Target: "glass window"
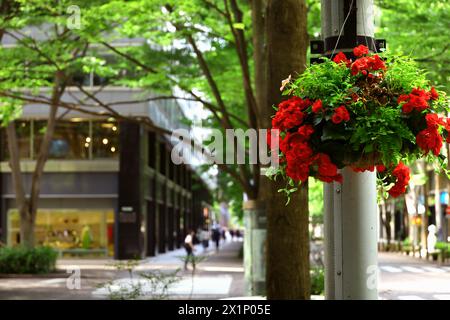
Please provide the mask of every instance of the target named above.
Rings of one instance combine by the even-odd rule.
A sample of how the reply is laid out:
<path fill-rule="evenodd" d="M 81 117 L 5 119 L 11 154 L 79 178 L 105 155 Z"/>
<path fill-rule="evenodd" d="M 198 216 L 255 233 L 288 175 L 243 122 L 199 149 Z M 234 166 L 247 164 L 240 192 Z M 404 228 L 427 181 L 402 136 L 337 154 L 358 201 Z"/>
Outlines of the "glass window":
<path fill-rule="evenodd" d="M 19 155 L 21 159 L 30 159 L 31 157 L 30 150 L 31 152 L 31 135 L 30 137 L 31 131 L 31 121 L 16 121 L 16 131 L 19 150 Z M 6 130 L 2 130 L 1 140 L 2 156 L 2 160 L 9 160 L 9 153 Z"/>
<path fill-rule="evenodd" d="M 56 125 L 54 135 L 50 145 L 49 156 L 50 159 L 89 159 L 89 150 L 91 139 L 89 136 L 89 121 L 65 121 L 59 120 Z M 47 122 L 45 121 L 35 121 L 34 128 L 34 138 L 35 158 L 38 154 L 43 137 L 45 133 Z"/>
<path fill-rule="evenodd" d="M 94 121 L 92 124 L 93 156 L 95 158 L 117 158 L 119 155 L 119 127 L 116 121 Z"/>
<path fill-rule="evenodd" d="M 39 209 L 37 214 L 35 232 L 36 245 L 48 245 L 67 254 L 75 254 L 81 250 L 89 251 L 96 254 L 103 254 L 113 255 L 114 243 L 114 212 L 112 209 L 108 210 L 86 210 L 64 209 Z M 16 245 L 20 243 L 20 220 L 18 211 L 14 209 L 8 211 L 8 245 Z"/>

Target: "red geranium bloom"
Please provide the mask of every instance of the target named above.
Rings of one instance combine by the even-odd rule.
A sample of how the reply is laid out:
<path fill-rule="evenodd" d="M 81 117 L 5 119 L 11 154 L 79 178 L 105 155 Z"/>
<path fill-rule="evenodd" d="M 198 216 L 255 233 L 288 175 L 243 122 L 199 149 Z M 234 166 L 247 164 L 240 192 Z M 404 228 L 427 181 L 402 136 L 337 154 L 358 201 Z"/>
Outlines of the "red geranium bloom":
<path fill-rule="evenodd" d="M 374 56 L 366 57 L 362 57 L 356 60 L 351 66 L 351 71 L 352 75 L 356 75 L 360 73 L 364 75 L 368 75 L 370 71 L 385 70 L 386 68 L 384 61 L 377 55 L 372 55 Z M 373 75 L 370 76 L 373 77 Z"/>
<path fill-rule="evenodd" d="M 305 140 L 303 136 L 298 133 L 288 133 L 282 141 L 280 145 L 280 150 L 285 154 L 288 161 L 303 160 L 307 160 L 312 156 L 313 152 L 309 145 Z"/>
<path fill-rule="evenodd" d="M 431 127 L 430 127 L 426 129 L 419 132 L 419 133 L 416 137 L 416 142 L 417 144 L 424 152 L 426 154 L 430 151 L 432 151 L 437 157 L 440 153 L 440 152 L 442 145 L 442 138 L 437 130 L 437 128 Z"/>
<path fill-rule="evenodd" d="M 406 102 L 402 106 L 402 111 L 405 113 L 409 113 L 414 110 L 416 110 L 420 112 L 428 108 L 429 106 L 427 101 L 431 99 L 431 94 L 422 89 L 418 88 L 414 88 L 409 95 L 400 95 L 397 101 L 399 103 Z"/>
<path fill-rule="evenodd" d="M 363 45 L 359 45 L 353 49 L 353 54 L 357 57 L 359 57 L 363 55 L 368 54 L 369 50 L 368 47 L 367 47 Z"/>
<path fill-rule="evenodd" d="M 439 94 L 437 92 L 434 87 L 432 87 L 429 93 L 431 97 L 432 100 L 437 100 L 439 98 Z"/>
<path fill-rule="evenodd" d="M 309 140 L 310 136 L 314 133 L 314 127 L 311 125 L 302 125 L 298 130 L 299 135 L 301 136 L 304 141 L 305 141 Z"/>
<path fill-rule="evenodd" d="M 351 71 L 352 75 L 357 75 L 358 73 L 368 69 L 368 61 L 367 57 L 363 57 L 358 59 L 351 65 Z M 366 72 L 367 74 L 367 71 Z"/>
<path fill-rule="evenodd" d="M 309 174 L 309 164 L 303 163 L 297 163 L 293 164 L 288 162 L 288 164 L 286 170 L 286 174 L 291 178 L 296 181 L 299 181 L 304 182 L 308 180 Z"/>
<path fill-rule="evenodd" d="M 339 52 L 338 55 L 337 53 L 333 59 L 334 62 L 339 64 L 339 63 L 343 62 L 348 66 L 351 62 L 346 56 L 343 52 Z"/>
<path fill-rule="evenodd" d="M 319 154 L 318 155 L 317 161 L 318 167 L 318 179 L 325 182 L 329 182 L 336 181 L 342 183 L 342 175 L 337 172 L 338 169 L 336 165 L 332 163 L 330 158 L 327 154 L 321 153 Z"/>
<path fill-rule="evenodd" d="M 376 168 L 377 172 L 378 172 L 380 173 L 385 171 L 386 169 L 387 168 L 383 165 L 377 165 Z"/>
<path fill-rule="evenodd" d="M 284 131 L 300 125 L 301 125 L 305 116 L 302 110 L 311 104 L 308 98 L 304 100 L 298 97 L 294 97 L 280 103 L 278 110 L 272 120 L 272 128 L 277 129 Z"/>
<path fill-rule="evenodd" d="M 410 171 L 408 167 L 401 162 L 397 165 L 397 166 L 393 171 L 392 175 L 396 177 L 397 179 L 396 183 L 394 185 L 388 192 L 391 196 L 396 197 L 406 192 L 406 189 L 410 179 Z"/>
<path fill-rule="evenodd" d="M 332 117 L 331 120 L 334 124 L 338 124 L 344 121 L 346 122 L 350 120 L 350 116 L 349 113 L 345 107 L 346 106 L 341 106 L 337 108 L 336 107 L 335 112 Z"/>
<path fill-rule="evenodd" d="M 323 107 L 322 102 L 319 98 L 319 100 L 315 101 L 312 106 L 312 111 L 313 113 L 317 113 L 321 111 L 322 111 Z"/>
<path fill-rule="evenodd" d="M 444 124 L 444 120 L 434 113 L 430 113 L 425 116 L 427 127 L 432 127 L 436 128 L 440 125 L 443 126 Z"/>
<path fill-rule="evenodd" d="M 385 70 L 386 68 L 384 61 L 376 54 L 370 58 L 370 65 L 371 69 L 375 71 L 378 70 Z"/>
<path fill-rule="evenodd" d="M 401 102 L 405 102 L 409 99 L 409 95 L 405 94 L 402 94 L 398 97 L 397 102 L 399 105 Z"/>

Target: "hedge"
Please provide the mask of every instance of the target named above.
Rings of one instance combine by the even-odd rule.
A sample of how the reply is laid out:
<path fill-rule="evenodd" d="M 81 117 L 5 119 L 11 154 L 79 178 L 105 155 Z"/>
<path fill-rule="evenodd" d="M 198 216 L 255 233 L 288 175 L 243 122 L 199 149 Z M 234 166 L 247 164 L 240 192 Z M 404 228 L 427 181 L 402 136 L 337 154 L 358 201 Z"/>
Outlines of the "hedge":
<path fill-rule="evenodd" d="M 34 274 L 40 274 L 53 272 L 56 268 L 56 262 L 58 255 L 56 251 L 49 247 L 42 247 L 30 248 L 19 246 L 15 247 L 0 247 L 0 273 L 27 274 L 25 273 Z"/>

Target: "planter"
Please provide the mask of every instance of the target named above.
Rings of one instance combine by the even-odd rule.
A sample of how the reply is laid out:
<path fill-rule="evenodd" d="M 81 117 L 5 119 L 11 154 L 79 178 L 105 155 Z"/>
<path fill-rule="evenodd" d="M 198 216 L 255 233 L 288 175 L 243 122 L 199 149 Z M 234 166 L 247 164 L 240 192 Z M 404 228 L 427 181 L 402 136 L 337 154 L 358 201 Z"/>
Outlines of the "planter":
<path fill-rule="evenodd" d="M 282 190 L 289 196 L 298 185 L 313 177 L 325 182 L 343 182 L 343 177 L 338 170 L 350 166 L 355 172 L 374 171 L 376 166 L 379 185 L 393 197 L 397 197 L 406 192 L 411 177 L 405 161 L 414 161 L 425 156 L 438 160 L 443 143 L 450 131 L 450 119 L 439 116 L 450 111 L 445 94 L 428 85 L 424 71 L 418 70 L 412 59 L 386 54 L 370 54 L 367 47 L 361 45 L 353 49 L 354 61 L 349 60 L 344 53 L 340 52 L 331 60 L 324 58 L 321 64 L 312 64 L 294 82 L 284 81 L 283 94 L 292 97 L 281 102 L 272 121 L 272 129 L 278 130 L 278 134 L 272 133 L 269 143 L 279 139 L 280 159 L 280 167 L 271 171 L 272 176 L 280 175 L 287 178 L 286 187 Z M 440 166 L 445 169 L 445 162 L 439 161 Z"/>

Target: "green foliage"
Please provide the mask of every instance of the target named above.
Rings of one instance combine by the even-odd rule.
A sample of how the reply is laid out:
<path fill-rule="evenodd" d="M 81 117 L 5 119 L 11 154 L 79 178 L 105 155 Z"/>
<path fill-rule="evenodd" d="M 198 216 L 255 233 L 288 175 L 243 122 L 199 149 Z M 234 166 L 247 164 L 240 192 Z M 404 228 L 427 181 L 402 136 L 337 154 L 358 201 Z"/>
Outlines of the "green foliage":
<path fill-rule="evenodd" d="M 382 55 L 390 66 L 385 74 L 386 84 L 391 91 L 398 92 L 404 91 L 409 92 L 414 88 L 419 87 L 421 88 L 428 87 L 428 81 L 426 78 L 426 74 L 423 70 L 419 69 L 418 63 L 410 57 L 398 55 L 395 55 L 389 52 L 386 52 Z"/>
<path fill-rule="evenodd" d="M 319 216 L 323 216 L 323 183 L 320 181 L 316 179 L 312 178 L 310 178 L 308 182 L 309 192 L 308 196 L 309 202 L 308 200 L 309 206 L 309 212 L 310 216 L 314 217 Z"/>
<path fill-rule="evenodd" d="M 311 282 L 311 294 L 314 295 L 323 295 L 324 293 L 324 268 L 316 267 L 317 268 L 313 268 L 310 270 Z"/>
<path fill-rule="evenodd" d="M 444 242 L 437 242 L 435 246 L 435 249 L 444 251 L 449 252 L 450 252 L 450 243 Z"/>
<path fill-rule="evenodd" d="M 450 84 L 449 53 L 450 47 L 448 43 L 450 36 L 450 29 L 448 23 L 450 20 L 450 2 L 446 0 L 415 1 L 411 0 L 376 0 L 375 3 L 380 8 L 379 19 L 376 20 L 376 36 L 387 40 L 387 46 L 389 51 L 399 54 L 406 54 L 414 58 L 418 63 L 420 68 L 428 70 L 427 77 L 436 87 L 450 94 Z"/>
<path fill-rule="evenodd" d="M 57 257 L 58 255 L 56 251 L 49 247 L 41 247 L 31 248 L 19 246 L 17 247 L 0 247 L 0 273 L 27 274 L 43 274 L 55 271 Z"/>

